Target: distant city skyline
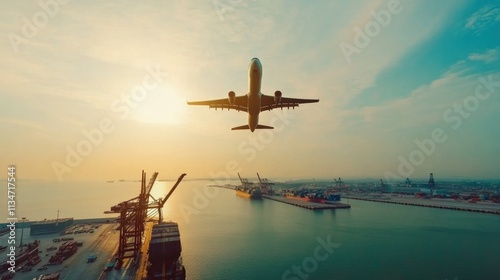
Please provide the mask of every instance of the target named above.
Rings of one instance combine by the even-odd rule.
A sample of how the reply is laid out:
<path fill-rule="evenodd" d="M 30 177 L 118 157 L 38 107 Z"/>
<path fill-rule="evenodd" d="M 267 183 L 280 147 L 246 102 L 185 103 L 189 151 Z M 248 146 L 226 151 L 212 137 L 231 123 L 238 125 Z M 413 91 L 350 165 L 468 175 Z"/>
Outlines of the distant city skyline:
<path fill-rule="evenodd" d="M 92 3 L 63 0 L 43 0 L 39 2 L 10 1 L 0 3 L 0 31 L 4 39 L 0 43 L 0 108 L 0 152 L 4 166 L 16 165 L 18 179 L 47 181 L 139 179 L 141 170 L 160 173 L 161 178 L 176 178 L 182 173 L 188 173 L 187 178 L 237 178 L 236 172 L 252 179 L 257 171 L 265 178 L 315 179 L 344 178 L 378 178 L 387 179 L 426 178 L 433 172 L 437 181 L 442 178 L 498 179 L 500 99 L 500 4 L 495 1 L 326 1 L 291 3 L 283 1 L 206 1 L 139 3 L 128 1 L 116 3 Z M 318 98 L 320 103 L 283 111 L 261 112 L 260 123 L 273 125 L 275 130 L 235 131 L 229 130 L 248 121 L 242 113 L 187 106 L 186 101 L 225 98 L 230 90 L 241 96 L 248 90 L 247 66 L 251 57 L 258 57 L 263 65 L 262 93 L 271 95 L 278 89 L 287 97 Z"/>

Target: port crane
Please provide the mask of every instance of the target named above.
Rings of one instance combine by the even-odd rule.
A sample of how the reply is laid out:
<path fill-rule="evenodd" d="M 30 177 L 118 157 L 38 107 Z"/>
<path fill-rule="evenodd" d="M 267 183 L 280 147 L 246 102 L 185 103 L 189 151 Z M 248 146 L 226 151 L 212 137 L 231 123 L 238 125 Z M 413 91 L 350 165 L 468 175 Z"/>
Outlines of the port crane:
<path fill-rule="evenodd" d="M 430 196 L 431 198 L 433 197 L 433 193 L 435 188 L 435 183 L 433 175 L 433 173 L 430 173 L 430 178 L 428 182 L 428 184 L 430 192 Z"/>
<path fill-rule="evenodd" d="M 154 202 L 148 205 L 148 208 L 151 209 L 151 208 L 156 209 L 157 212 L 159 217 L 158 221 L 159 223 L 163 222 L 163 215 L 161 210 L 166 202 L 175 190 L 186 174 L 184 173 L 185 174 L 181 174 L 177 181 L 166 196 L 162 199 L 156 199 L 151 196 Z"/>
<path fill-rule="evenodd" d="M 390 187 L 386 184 L 385 183 L 382 178 L 381 180 L 380 178 L 380 191 L 381 193 L 386 192 L 388 192 L 389 188 Z"/>
<path fill-rule="evenodd" d="M 110 211 L 104 211 L 105 214 L 119 213 L 120 233 L 119 246 L 117 256 L 117 262 L 116 267 L 121 269 L 124 259 L 138 257 L 142 244 L 142 239 L 144 232 L 146 221 L 151 221 L 158 214 L 160 223 L 163 219 L 162 214 L 162 209 L 165 203 L 175 190 L 186 174 L 182 174 L 167 195 L 162 199 L 157 199 L 151 196 L 151 191 L 158 175 L 158 172 L 155 172 L 150 179 L 148 185 L 146 185 L 146 173 L 142 170 L 141 190 L 140 195 L 111 207 Z M 150 203 L 150 197 L 152 200 Z"/>
<path fill-rule="evenodd" d="M 409 178 L 406 178 L 406 180 L 405 184 L 407 188 L 411 188 L 412 186 L 412 184 Z"/>
<path fill-rule="evenodd" d="M 343 187 L 343 182 L 339 176 L 338 180 L 334 178 L 335 183 L 337 188 L 339 188 L 339 189 Z"/>
<path fill-rule="evenodd" d="M 260 177 L 259 173 L 257 173 L 257 176 L 259 180 L 260 186 L 260 188 L 263 194 L 273 194 L 274 192 L 274 191 L 271 186 L 275 184 L 273 183 L 267 179 L 266 178 L 262 179 Z"/>
<path fill-rule="evenodd" d="M 250 187 L 254 184 L 248 180 L 249 179 L 243 178 L 241 177 L 239 173 L 239 172 L 237 173 L 240 180 L 242 184 L 242 187 L 245 188 L 252 188 Z"/>

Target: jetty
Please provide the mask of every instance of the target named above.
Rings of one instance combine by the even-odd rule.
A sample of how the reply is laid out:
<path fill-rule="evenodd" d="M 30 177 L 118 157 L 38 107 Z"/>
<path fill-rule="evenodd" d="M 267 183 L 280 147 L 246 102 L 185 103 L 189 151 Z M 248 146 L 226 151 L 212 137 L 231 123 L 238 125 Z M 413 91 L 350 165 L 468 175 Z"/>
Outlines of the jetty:
<path fill-rule="evenodd" d="M 290 199 L 282 196 L 266 195 L 262 195 L 263 198 L 272 200 L 304 208 L 312 210 L 335 209 L 347 209 L 351 207 L 349 204 L 342 203 L 338 202 L 333 202 L 317 203 L 299 200 Z"/>
<path fill-rule="evenodd" d="M 396 196 L 376 195 L 358 195 L 351 194 L 342 196 L 345 198 L 375 202 L 376 202 L 415 206 L 435 208 L 452 210 L 474 212 L 494 214 L 500 214 L 500 204 L 491 202 L 471 202 L 459 200 L 436 198 L 429 199 L 425 198 L 418 198 L 411 196 L 406 196 L 402 195 Z"/>

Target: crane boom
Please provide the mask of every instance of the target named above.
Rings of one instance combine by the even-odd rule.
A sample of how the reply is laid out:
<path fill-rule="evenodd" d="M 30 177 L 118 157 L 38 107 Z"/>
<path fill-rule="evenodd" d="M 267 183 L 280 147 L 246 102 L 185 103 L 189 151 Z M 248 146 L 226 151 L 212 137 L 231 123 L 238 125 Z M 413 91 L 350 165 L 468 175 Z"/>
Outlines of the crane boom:
<path fill-rule="evenodd" d="M 259 175 L 259 173 L 257 173 L 258 178 L 260 183 L 262 183 L 262 181 Z"/>
<path fill-rule="evenodd" d="M 176 188 L 182 180 L 186 175 L 184 172 L 178 179 L 174 186 L 172 188 L 163 200 L 160 201 L 160 206 L 162 207 L 168 199 L 172 194 Z"/>
<path fill-rule="evenodd" d="M 151 191 L 155 181 L 159 173 L 157 172 L 155 172 L 152 177 L 151 177 L 149 182 L 146 188 L 146 197 L 149 196 L 149 195 Z"/>

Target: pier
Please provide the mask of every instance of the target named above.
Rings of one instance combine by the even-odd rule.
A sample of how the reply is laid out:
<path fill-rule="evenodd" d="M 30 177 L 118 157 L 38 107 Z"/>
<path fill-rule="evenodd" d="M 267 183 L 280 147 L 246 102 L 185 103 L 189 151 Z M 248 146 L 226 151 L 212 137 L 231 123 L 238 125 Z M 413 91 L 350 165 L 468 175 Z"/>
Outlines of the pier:
<path fill-rule="evenodd" d="M 272 200 L 292 205 L 312 210 L 333 209 L 347 209 L 351 207 L 350 205 L 338 202 L 317 203 L 304 201 L 300 200 L 289 199 L 285 197 L 279 196 L 266 195 L 262 195 L 263 198 Z"/>
<path fill-rule="evenodd" d="M 365 196 L 355 195 L 343 195 L 344 198 L 376 202 L 397 204 L 414 206 L 435 208 L 452 210 L 474 212 L 494 214 L 500 214 L 500 204 L 489 202 L 480 202 L 472 203 L 465 201 L 459 201 L 448 199 L 434 198 L 430 199 L 418 198 L 411 196 L 387 196 L 383 195 L 375 196 L 363 195 Z"/>

